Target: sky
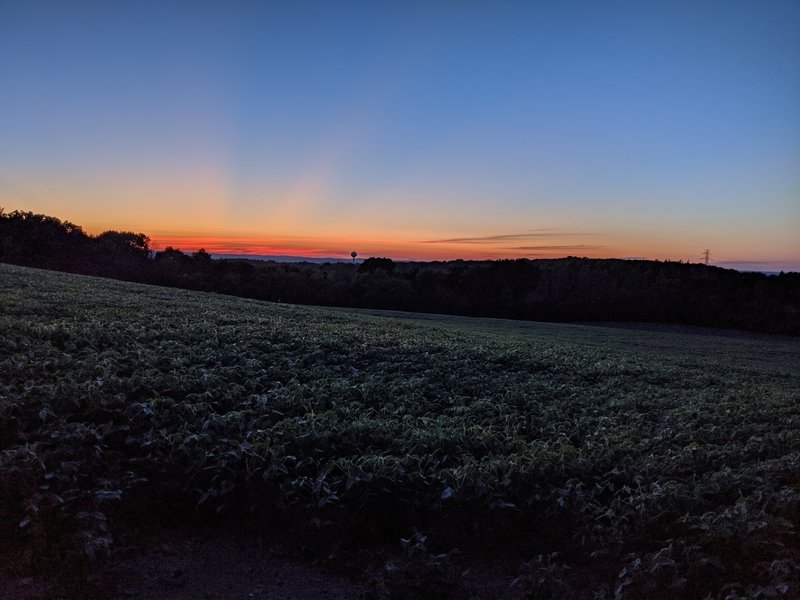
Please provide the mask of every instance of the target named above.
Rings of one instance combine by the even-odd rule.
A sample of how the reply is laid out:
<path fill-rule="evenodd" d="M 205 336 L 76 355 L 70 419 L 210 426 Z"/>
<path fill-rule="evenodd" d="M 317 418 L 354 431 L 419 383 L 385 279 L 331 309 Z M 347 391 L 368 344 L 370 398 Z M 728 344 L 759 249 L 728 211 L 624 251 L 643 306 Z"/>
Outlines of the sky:
<path fill-rule="evenodd" d="M 757 270 L 800 270 L 800 1 L 727 1 L 455 2 L 242 2 L 0 0 L 0 208 L 48 214 L 77 224 L 93 235 L 109 229 L 147 233 L 154 246 L 227 253 L 349 257 L 350 252 L 401 259 L 588 257 L 637 257 L 698 262 L 707 247 L 714 265 Z"/>

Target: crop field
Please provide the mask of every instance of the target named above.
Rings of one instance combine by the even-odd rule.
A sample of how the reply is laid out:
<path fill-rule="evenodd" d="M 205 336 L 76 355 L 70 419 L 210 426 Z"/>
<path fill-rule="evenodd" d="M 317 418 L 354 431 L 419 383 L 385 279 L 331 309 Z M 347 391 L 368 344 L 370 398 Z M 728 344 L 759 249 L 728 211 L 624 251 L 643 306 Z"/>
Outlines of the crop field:
<path fill-rule="evenodd" d="M 0 562 L 8 572 L 29 573 L 53 563 L 79 565 L 112 554 L 118 530 L 145 522 L 216 522 L 286 534 L 318 553 L 312 558 L 350 565 L 379 562 L 375 597 L 458 597 L 463 557 L 499 557 L 515 567 L 515 592 L 530 598 L 800 598 L 800 339 L 707 332 L 674 332 L 317 308 L 277 304 L 0 265 Z"/>

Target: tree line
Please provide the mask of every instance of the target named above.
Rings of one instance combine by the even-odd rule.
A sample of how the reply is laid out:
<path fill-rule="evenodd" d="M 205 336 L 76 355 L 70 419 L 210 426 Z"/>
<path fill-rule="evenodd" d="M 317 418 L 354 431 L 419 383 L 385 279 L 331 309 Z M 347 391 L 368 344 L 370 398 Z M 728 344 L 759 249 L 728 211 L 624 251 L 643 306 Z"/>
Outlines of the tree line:
<path fill-rule="evenodd" d="M 388 258 L 372 257 L 360 263 L 280 263 L 252 260 L 216 260 L 203 250 L 189 254 L 173 248 L 152 252 L 147 234 L 111 230 L 92 237 L 79 226 L 50 216 L 18 211 L 0 213 L 0 261 L 13 264 L 289 303 L 399 310 L 473 316 L 568 322 L 626 321 L 711 326 L 796 335 L 800 334 L 800 273 L 788 273 L 770 276 L 696 264 L 664 261 L 577 258 L 491 261 L 395 262 Z"/>

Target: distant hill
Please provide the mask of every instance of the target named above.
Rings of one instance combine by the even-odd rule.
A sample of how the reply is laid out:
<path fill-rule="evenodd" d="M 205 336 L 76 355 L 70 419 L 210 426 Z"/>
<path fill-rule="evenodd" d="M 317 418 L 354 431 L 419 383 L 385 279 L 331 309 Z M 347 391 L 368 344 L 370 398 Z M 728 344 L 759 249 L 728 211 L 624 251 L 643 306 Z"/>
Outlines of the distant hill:
<path fill-rule="evenodd" d="M 316 257 L 310 257 L 286 255 L 266 255 L 244 254 L 225 254 L 211 253 L 210 256 L 215 259 L 232 259 L 251 260 L 268 261 L 286 263 L 312 263 L 316 264 L 333 263 L 352 263 L 352 258 Z M 360 263 L 362 259 L 357 259 L 355 263 Z"/>
<path fill-rule="evenodd" d="M 800 273 L 785 273 L 774 276 L 685 262 L 566 257 L 561 259 L 474 261 L 395 262 L 387 258 L 370 257 L 354 265 L 350 261 L 324 258 L 233 256 L 218 261 L 203 250 L 190 255 L 174 249 L 152 252 L 146 234 L 110 231 L 97 236 L 87 235 L 79 226 L 44 215 L 16 212 L 0 214 L 0 261 L 9 263 L 281 302 L 557 322 L 649 322 L 725 328 L 800 335 Z"/>

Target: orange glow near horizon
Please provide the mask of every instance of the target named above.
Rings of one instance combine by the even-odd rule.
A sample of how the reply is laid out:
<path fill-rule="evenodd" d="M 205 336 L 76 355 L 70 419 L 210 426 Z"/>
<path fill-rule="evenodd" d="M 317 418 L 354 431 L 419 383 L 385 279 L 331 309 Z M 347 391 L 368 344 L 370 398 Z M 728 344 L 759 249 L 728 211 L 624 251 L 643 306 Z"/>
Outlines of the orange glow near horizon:
<path fill-rule="evenodd" d="M 316 258 L 349 259 L 351 251 L 356 250 L 360 258 L 372 256 L 384 256 L 398 260 L 479 260 L 529 258 L 559 258 L 570 256 L 597 258 L 630 257 L 631 253 L 622 248 L 609 248 L 583 244 L 555 243 L 532 246 L 527 250 L 509 248 L 499 244 L 478 244 L 467 242 L 435 242 L 398 240 L 352 239 L 345 241 L 338 239 L 278 238 L 272 240 L 219 236 L 154 236 L 151 240 L 151 248 L 158 251 L 171 247 L 189 253 L 202 249 L 211 254 L 223 254 L 265 256 L 279 256 L 283 255 Z M 642 258 L 664 258 L 657 255 Z"/>
<path fill-rule="evenodd" d="M 276 256 L 285 255 L 315 258 L 328 258 L 349 259 L 353 250 L 358 252 L 359 257 L 384 256 L 399 260 L 453 260 L 457 259 L 474 260 L 512 258 L 556 258 L 570 255 L 600 258 L 607 255 L 608 248 L 584 244 L 571 244 L 567 241 L 550 238 L 547 243 L 521 248 L 510 247 L 501 240 L 482 240 L 478 243 L 468 238 L 456 238 L 451 240 L 375 239 L 361 238 L 344 240 L 339 238 L 279 237 L 269 239 L 250 237 L 190 235 L 156 235 L 151 238 L 151 248 L 158 251 L 171 247 L 189 253 L 202 249 L 211 254 L 231 254 L 261 256 Z"/>
<path fill-rule="evenodd" d="M 686 242 L 663 243 L 649 246 L 617 238 L 617 244 L 603 238 L 602 244 L 575 243 L 569 234 L 554 233 L 546 242 L 521 245 L 507 238 L 521 237 L 525 234 L 505 234 L 483 237 L 434 240 L 408 239 L 395 239 L 291 237 L 277 236 L 273 238 L 202 235 L 156 235 L 151 238 L 151 248 L 158 251 L 170 246 L 187 253 L 195 252 L 201 248 L 211 254 L 221 254 L 263 256 L 290 256 L 349 260 L 351 251 L 356 250 L 360 259 L 372 256 L 383 256 L 402 261 L 469 260 L 488 260 L 521 258 L 538 259 L 552 259 L 570 256 L 593 258 L 616 258 L 669 260 L 701 263 L 700 253 L 685 252 Z M 735 255 L 725 255 L 720 252 L 712 255 L 712 264 L 742 269 L 797 270 L 793 258 L 780 259 L 752 254 L 746 261 Z"/>
<path fill-rule="evenodd" d="M 730 224 L 726 230 L 707 232 L 708 223 L 691 215 L 683 220 L 667 217 L 645 220 L 609 210 L 599 215 L 583 215 L 575 212 L 535 209 L 513 219 L 497 212 L 453 211 L 452 203 L 439 208 L 431 198 L 442 197 L 432 192 L 394 196 L 372 208 L 353 209 L 340 200 L 332 210 L 320 199 L 312 201 L 320 205 L 312 210 L 307 202 L 297 209 L 297 196 L 276 194 L 282 200 L 270 201 L 267 192 L 260 207 L 243 211 L 224 198 L 221 182 L 211 186 L 212 177 L 189 183 L 173 183 L 164 189 L 157 185 L 128 185 L 124 202 L 111 205 L 101 199 L 120 196 L 118 189 L 110 185 L 92 189 L 87 185 L 70 192 L 66 181 L 61 189 L 52 182 L 18 187 L 26 194 L 11 193 L 0 184 L 0 204 L 6 211 L 27 210 L 75 223 L 93 236 L 107 230 L 143 232 L 151 237 L 151 248 L 159 252 L 169 246 L 190 253 L 202 248 L 212 254 L 348 259 L 354 249 L 360 258 L 383 256 L 399 261 L 468 260 L 559 258 L 570 256 L 594 258 L 635 258 L 699 262 L 702 248 L 712 248 L 712 264 L 734 268 L 800 271 L 800 251 L 790 222 L 771 228 L 755 219 Z M 317 190 L 308 196 L 325 197 L 325 193 Z M 170 202 L 172 193 L 182 201 Z"/>

